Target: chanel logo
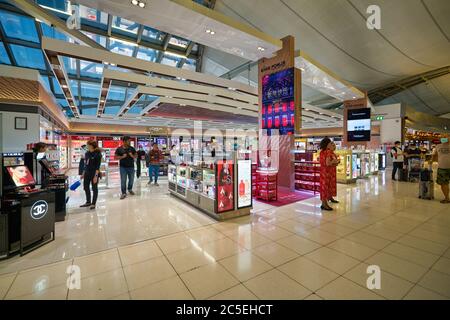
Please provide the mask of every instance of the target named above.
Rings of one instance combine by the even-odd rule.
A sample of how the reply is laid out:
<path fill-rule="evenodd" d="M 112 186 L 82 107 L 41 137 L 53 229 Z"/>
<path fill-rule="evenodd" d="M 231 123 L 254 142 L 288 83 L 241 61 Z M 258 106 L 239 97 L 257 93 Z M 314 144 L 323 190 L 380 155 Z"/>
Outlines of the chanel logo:
<path fill-rule="evenodd" d="M 35 202 L 32 207 L 31 206 L 30 213 L 32 218 L 37 220 L 43 218 L 46 214 L 48 210 L 48 204 L 47 202 L 43 200 L 38 200 L 40 201 Z"/>

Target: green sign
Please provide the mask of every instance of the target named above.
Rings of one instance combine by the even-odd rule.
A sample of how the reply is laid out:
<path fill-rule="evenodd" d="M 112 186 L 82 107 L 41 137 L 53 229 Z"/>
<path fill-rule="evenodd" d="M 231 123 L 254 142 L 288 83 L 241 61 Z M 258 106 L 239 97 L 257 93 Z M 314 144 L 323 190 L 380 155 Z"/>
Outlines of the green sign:
<path fill-rule="evenodd" d="M 384 119 L 384 116 L 379 115 L 377 116 L 376 116 L 375 120 L 378 121 L 380 121 Z"/>

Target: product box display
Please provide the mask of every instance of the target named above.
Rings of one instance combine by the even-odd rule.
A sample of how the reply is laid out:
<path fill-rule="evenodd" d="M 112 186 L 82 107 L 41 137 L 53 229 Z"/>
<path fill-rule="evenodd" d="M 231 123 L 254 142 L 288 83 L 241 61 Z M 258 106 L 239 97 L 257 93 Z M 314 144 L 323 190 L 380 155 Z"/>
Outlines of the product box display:
<path fill-rule="evenodd" d="M 353 168 L 354 168 L 352 160 L 353 159 L 351 150 L 336 150 L 335 152 L 338 157 L 339 157 L 340 161 L 340 162 L 336 169 L 336 174 L 337 182 L 340 183 L 352 183 L 356 181 L 356 179 L 353 174 Z"/>

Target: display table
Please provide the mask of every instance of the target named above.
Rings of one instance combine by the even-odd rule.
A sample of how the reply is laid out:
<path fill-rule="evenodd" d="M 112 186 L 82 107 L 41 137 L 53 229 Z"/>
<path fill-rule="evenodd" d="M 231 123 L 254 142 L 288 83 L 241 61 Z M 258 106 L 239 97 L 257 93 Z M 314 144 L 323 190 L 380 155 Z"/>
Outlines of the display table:
<path fill-rule="evenodd" d="M 3 224 L 1 224 L 0 239 L 6 239 L 7 243 L 3 244 L 3 254 L 2 258 L 8 257 L 14 254 L 19 253 L 23 255 L 53 240 L 55 236 L 55 193 L 51 190 L 44 189 L 33 192 L 17 192 L 3 195 L 2 204 L 2 218 Z"/>
<path fill-rule="evenodd" d="M 269 169 L 263 168 L 259 168 L 256 170 L 257 174 L 257 193 L 256 198 L 266 201 L 277 201 L 278 195 L 278 170 Z"/>

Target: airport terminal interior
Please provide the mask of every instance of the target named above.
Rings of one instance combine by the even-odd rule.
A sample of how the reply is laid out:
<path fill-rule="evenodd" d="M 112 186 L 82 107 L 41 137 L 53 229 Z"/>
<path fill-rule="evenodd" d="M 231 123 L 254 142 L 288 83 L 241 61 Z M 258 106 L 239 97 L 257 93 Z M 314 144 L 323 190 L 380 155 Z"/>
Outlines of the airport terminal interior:
<path fill-rule="evenodd" d="M 0 0 L 0 300 L 450 300 L 450 0 Z"/>

